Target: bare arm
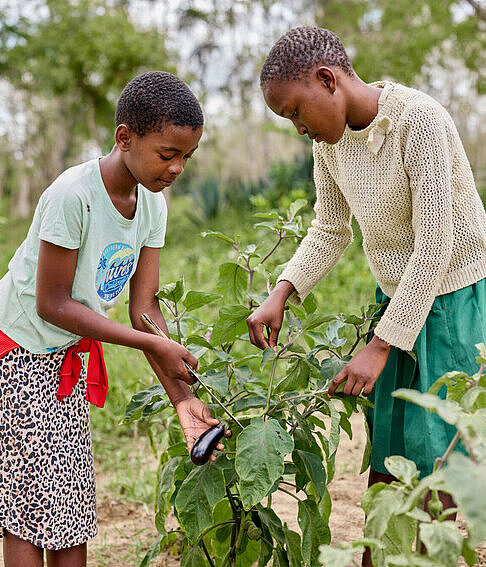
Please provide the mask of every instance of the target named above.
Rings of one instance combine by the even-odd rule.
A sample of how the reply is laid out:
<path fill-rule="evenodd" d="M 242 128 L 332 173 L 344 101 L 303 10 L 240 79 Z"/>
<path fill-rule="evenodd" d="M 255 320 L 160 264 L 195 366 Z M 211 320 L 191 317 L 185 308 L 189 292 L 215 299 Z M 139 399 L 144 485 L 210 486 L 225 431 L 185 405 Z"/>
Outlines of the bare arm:
<path fill-rule="evenodd" d="M 159 262 L 160 248 L 142 247 L 136 271 L 130 281 L 129 315 L 133 328 L 147 335 L 147 331 L 140 318 L 142 313 L 147 313 L 165 333 L 169 337 L 167 326 L 160 310 L 159 303 L 155 295 L 159 288 Z M 149 363 L 165 389 L 174 408 L 180 400 L 194 397 L 191 390 L 185 383 L 168 379 L 148 350 L 145 354 Z"/>
<path fill-rule="evenodd" d="M 133 327 L 141 332 L 146 330 L 140 318 L 141 313 L 147 313 L 169 337 L 166 324 L 160 310 L 159 303 L 154 294 L 158 291 L 159 279 L 159 259 L 160 249 L 144 247 L 141 251 L 136 271 L 130 281 L 130 296 L 129 309 L 130 317 Z M 187 384 L 179 380 L 171 380 L 150 353 L 145 352 L 148 361 L 167 393 L 172 404 L 177 412 L 179 421 L 184 432 L 189 451 L 197 438 L 209 428 L 220 422 L 213 418 L 208 407 L 193 395 Z M 222 450 L 224 445 L 219 443 L 217 449 Z M 217 458 L 212 454 L 210 458 L 213 462 Z M 232 431 L 226 431 L 226 437 L 230 436 Z"/>

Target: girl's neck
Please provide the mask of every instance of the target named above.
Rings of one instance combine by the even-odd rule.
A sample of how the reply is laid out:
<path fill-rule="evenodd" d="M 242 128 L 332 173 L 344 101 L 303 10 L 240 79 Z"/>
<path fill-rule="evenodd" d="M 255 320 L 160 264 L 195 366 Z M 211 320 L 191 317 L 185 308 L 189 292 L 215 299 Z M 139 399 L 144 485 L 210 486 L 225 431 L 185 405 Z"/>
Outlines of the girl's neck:
<path fill-rule="evenodd" d="M 137 183 L 126 166 L 122 158 L 120 150 L 115 145 L 111 152 L 100 160 L 100 170 L 103 183 L 110 199 L 115 207 L 122 216 L 128 219 L 133 219 L 136 213 L 137 201 Z"/>
<path fill-rule="evenodd" d="M 354 130 L 360 130 L 365 128 L 371 123 L 378 113 L 378 102 L 382 92 L 382 88 L 371 86 L 362 81 L 359 77 L 355 76 L 347 82 L 346 89 L 346 96 L 348 101 L 347 106 L 346 121 L 349 127 Z"/>
<path fill-rule="evenodd" d="M 136 196 L 137 183 L 123 161 L 120 150 L 115 145 L 109 154 L 101 158 L 100 165 L 101 176 L 106 189 L 111 198 L 120 199 L 132 198 Z"/>

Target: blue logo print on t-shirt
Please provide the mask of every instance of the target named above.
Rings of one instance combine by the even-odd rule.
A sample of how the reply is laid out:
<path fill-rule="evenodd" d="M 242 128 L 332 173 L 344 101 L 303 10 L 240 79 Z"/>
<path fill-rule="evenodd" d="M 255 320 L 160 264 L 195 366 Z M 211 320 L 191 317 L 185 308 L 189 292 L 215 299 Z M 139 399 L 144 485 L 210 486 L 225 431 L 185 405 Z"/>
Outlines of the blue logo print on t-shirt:
<path fill-rule="evenodd" d="M 135 258 L 134 249 L 129 245 L 122 243 L 113 243 L 105 247 L 101 255 L 96 274 L 96 286 L 98 295 L 105 301 L 109 301 L 120 294 L 129 278 L 134 266 Z"/>

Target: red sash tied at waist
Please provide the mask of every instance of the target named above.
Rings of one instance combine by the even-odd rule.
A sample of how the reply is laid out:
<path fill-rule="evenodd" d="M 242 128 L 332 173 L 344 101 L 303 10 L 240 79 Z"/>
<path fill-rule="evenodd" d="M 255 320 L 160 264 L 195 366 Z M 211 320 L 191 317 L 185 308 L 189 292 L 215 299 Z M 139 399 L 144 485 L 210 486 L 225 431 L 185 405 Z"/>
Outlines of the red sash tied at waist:
<path fill-rule="evenodd" d="M 86 398 L 90 403 L 99 407 L 103 407 L 106 399 L 108 387 L 108 380 L 106 368 L 103 355 L 102 342 L 95 340 L 86 338 L 82 338 L 79 342 L 68 348 L 62 363 L 60 370 L 60 384 L 56 396 L 61 403 L 66 396 L 70 396 L 75 385 L 78 383 L 82 366 L 82 362 L 78 354 L 89 352 L 89 358 L 87 372 L 87 391 Z M 9 352 L 20 346 L 0 330 L 0 359 Z"/>

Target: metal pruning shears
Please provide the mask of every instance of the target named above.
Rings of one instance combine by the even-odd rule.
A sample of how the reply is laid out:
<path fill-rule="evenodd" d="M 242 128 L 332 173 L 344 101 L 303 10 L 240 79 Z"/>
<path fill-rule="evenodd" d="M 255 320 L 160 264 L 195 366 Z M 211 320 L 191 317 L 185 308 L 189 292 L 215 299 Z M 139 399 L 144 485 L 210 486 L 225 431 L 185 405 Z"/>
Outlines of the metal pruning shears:
<path fill-rule="evenodd" d="M 201 379 L 192 367 L 185 361 L 184 362 L 187 370 L 191 377 L 195 379 L 206 391 L 210 396 L 225 412 L 241 429 L 245 428 L 221 401 Z M 160 328 L 146 313 L 142 313 L 140 318 L 149 331 L 161 337 L 169 340 Z"/>

